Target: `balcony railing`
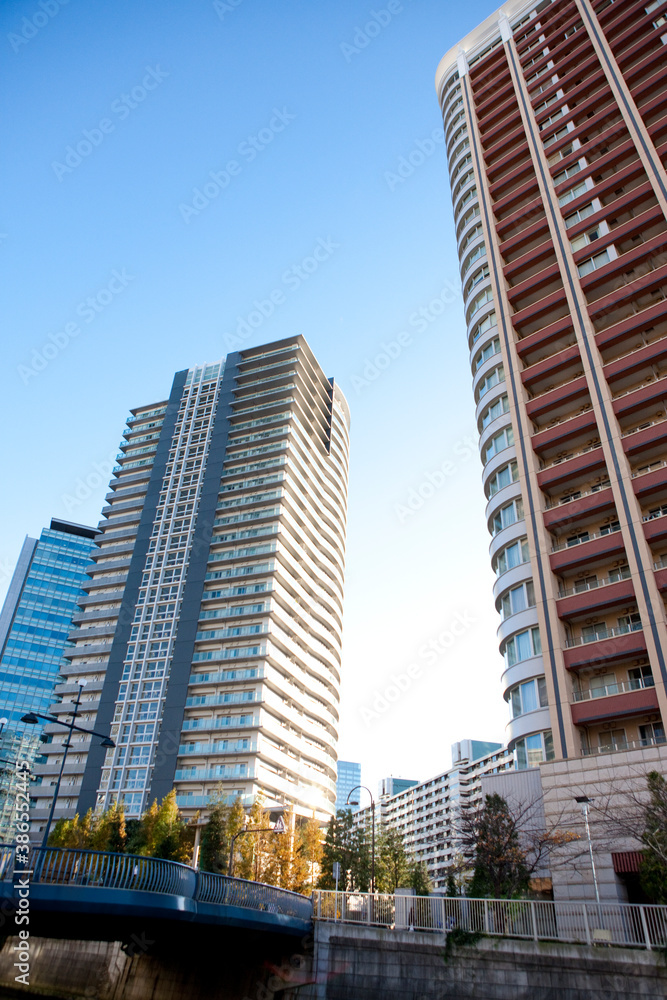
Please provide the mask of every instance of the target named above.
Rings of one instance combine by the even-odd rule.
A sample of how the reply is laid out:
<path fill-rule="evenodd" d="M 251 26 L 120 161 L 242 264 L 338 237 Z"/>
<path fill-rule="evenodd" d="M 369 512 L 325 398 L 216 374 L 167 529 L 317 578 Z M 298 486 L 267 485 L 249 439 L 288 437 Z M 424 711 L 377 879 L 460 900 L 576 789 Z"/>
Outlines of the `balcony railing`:
<path fill-rule="evenodd" d="M 667 418 L 662 418 L 658 419 L 645 421 L 638 425 L 622 433 L 620 437 L 626 438 L 657 424 L 662 424 L 667 422 Z"/>
<path fill-rule="evenodd" d="M 653 678 L 643 678 L 624 682 L 617 682 L 596 686 L 583 690 L 573 690 L 574 702 L 596 699 L 637 690 L 654 687 L 654 682 Z"/>
<path fill-rule="evenodd" d="M 582 747 L 580 752 L 582 756 L 586 756 L 628 751 L 638 749 L 656 746 L 664 746 L 667 742 L 666 736 L 657 736 L 634 741 L 617 741 L 597 747 Z"/>
<path fill-rule="evenodd" d="M 491 936 L 534 940 L 635 947 L 650 950 L 667 946 L 667 906 L 623 903 L 592 903 L 573 901 L 566 902 L 401 896 L 316 890 L 313 894 L 313 920 L 341 922 L 387 927 L 399 931 L 409 930 L 445 934 L 455 929 Z"/>
<path fill-rule="evenodd" d="M 585 447 L 580 450 L 571 452 L 561 456 L 548 463 L 541 464 L 540 471 L 545 471 L 572 459 L 588 453 L 601 447 L 599 439 L 596 443 Z"/>
<path fill-rule="evenodd" d="M 576 537 L 559 543 L 555 543 L 552 547 L 552 552 L 562 551 L 562 550 L 573 547 L 616 532 L 621 530 L 620 525 L 617 527 L 612 527 L 606 531 L 593 532 L 587 533 L 587 537 Z"/>
<path fill-rule="evenodd" d="M 568 496 L 561 499 L 552 500 L 548 500 L 545 506 L 545 510 L 549 510 L 570 503 L 606 489 L 610 486 L 610 481 L 608 480 L 594 486 L 590 489 L 585 491 L 576 491 Z"/>
<path fill-rule="evenodd" d="M 610 628 L 602 627 L 596 630 L 595 633 L 589 635 L 570 638 L 566 640 L 566 644 L 567 648 L 599 641 L 628 634 L 642 629 L 642 623 L 634 623 L 628 626 L 614 627 Z"/>
<path fill-rule="evenodd" d="M 655 471 L 660 468 L 667 466 L 667 460 L 658 460 L 632 472 L 632 479 L 637 478 L 648 474 Z"/>
<path fill-rule="evenodd" d="M 563 598 L 586 592 L 590 590 L 594 590 L 602 588 L 630 579 L 630 573 L 626 576 L 613 578 L 609 577 L 598 580 L 583 581 L 576 587 L 559 590 L 558 597 Z"/>

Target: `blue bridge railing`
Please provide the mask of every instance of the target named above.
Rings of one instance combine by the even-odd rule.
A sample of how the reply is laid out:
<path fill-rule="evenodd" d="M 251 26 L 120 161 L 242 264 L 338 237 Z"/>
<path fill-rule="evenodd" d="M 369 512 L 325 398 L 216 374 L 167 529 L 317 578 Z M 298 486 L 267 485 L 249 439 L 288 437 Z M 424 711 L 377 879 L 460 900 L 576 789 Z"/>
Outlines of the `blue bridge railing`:
<path fill-rule="evenodd" d="M 30 865 L 32 872 L 30 879 L 33 884 L 67 885 L 111 889 L 133 890 L 186 897 L 200 903 L 231 906 L 283 915 L 306 921 L 312 920 L 312 900 L 297 893 L 264 884 L 207 872 L 200 872 L 182 863 L 136 855 L 88 850 L 56 848 L 37 848 L 32 850 Z M 0 880 L 12 880 L 14 875 L 14 847 L 0 845 Z M 16 870 L 18 876 L 25 866 L 19 865 Z"/>

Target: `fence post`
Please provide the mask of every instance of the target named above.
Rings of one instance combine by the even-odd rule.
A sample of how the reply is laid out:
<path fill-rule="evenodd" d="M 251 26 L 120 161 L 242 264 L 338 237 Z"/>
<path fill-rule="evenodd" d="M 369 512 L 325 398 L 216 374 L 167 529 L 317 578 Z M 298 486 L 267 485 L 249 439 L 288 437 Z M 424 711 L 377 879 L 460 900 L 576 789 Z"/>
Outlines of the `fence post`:
<path fill-rule="evenodd" d="M 535 905 L 535 901 L 530 901 L 530 906 L 532 923 L 533 931 L 533 937 L 535 941 L 538 941 L 538 933 L 536 916 Z"/>
<path fill-rule="evenodd" d="M 652 946 L 649 933 L 648 926 L 646 919 L 645 908 L 643 904 L 640 904 L 640 914 L 644 935 L 647 950 L 652 950 Z"/>
<path fill-rule="evenodd" d="M 586 935 L 586 941 L 588 945 L 591 945 L 591 937 L 589 924 L 588 920 L 587 909 L 587 904 L 584 902 L 582 905 L 583 914 L 585 931 Z"/>
<path fill-rule="evenodd" d="M 484 930 L 485 934 L 489 935 L 489 921 L 488 904 L 488 900 L 484 899 Z"/>

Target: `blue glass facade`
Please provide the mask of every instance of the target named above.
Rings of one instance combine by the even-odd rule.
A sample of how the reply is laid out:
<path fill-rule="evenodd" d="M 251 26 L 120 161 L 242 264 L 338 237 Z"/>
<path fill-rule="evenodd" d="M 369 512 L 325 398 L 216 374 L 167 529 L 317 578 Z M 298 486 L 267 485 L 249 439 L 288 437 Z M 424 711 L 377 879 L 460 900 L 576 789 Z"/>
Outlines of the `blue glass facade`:
<path fill-rule="evenodd" d="M 351 808 L 354 813 L 360 806 L 347 805 L 347 799 L 349 794 L 355 787 L 361 783 L 361 763 L 353 762 L 339 760 L 337 766 L 337 787 L 336 810 Z M 360 791 L 353 798 L 359 801 L 359 795 L 364 794 L 368 794 Z"/>
<path fill-rule="evenodd" d="M 83 583 L 88 579 L 85 571 L 91 564 L 90 556 L 97 533 L 95 529 L 53 519 L 49 528 L 43 530 L 39 539 L 26 538 L 0 617 L 0 716 L 5 720 L 0 739 L 0 757 L 12 760 L 20 753 L 34 758 L 39 747 L 40 726 L 26 726 L 19 721 L 29 711 L 46 713 L 51 704 L 68 635 L 72 629 L 71 619 L 76 610 Z M 13 809 L 11 790 L 12 769 L 0 770 L 0 840 L 11 836 L 10 816 Z"/>

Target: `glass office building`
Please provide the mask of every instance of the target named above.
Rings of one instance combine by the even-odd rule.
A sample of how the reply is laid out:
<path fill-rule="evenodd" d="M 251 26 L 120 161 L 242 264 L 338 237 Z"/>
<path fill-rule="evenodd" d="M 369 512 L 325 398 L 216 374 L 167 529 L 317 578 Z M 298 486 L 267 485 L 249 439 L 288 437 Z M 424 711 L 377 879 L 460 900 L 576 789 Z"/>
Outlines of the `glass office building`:
<path fill-rule="evenodd" d="M 64 650 L 67 645 L 72 619 L 91 559 L 96 529 L 52 518 L 49 528 L 43 530 L 39 539 L 27 537 L 24 542 L 0 617 L 0 715 L 4 721 L 0 738 L 0 758 L 11 762 L 20 754 L 34 759 L 40 746 L 40 727 L 26 727 L 19 721 L 25 713 L 32 711 L 46 713 L 51 705 Z M 0 839 L 6 840 L 12 836 L 11 817 L 13 809 L 12 781 L 13 769 L 4 762 L 0 774 Z"/>

